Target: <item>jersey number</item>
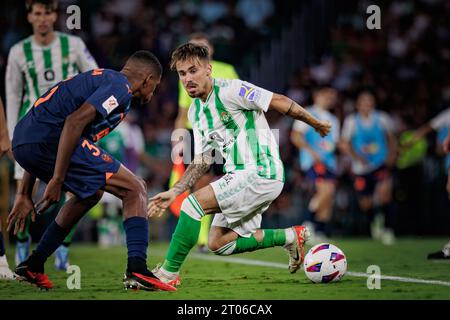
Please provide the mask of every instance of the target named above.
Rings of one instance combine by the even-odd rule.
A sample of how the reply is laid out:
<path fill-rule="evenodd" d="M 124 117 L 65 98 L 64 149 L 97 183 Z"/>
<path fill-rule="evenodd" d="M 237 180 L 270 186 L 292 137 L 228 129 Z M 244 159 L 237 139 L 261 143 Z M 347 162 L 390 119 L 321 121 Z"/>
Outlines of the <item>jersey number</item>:
<path fill-rule="evenodd" d="M 92 73 L 93 76 L 102 75 L 104 69 L 94 69 Z"/>
<path fill-rule="evenodd" d="M 42 103 L 48 101 L 56 91 L 57 90 L 59 86 L 56 86 L 44 97 L 39 98 L 36 102 L 35 101 L 34 107 L 36 107 Z"/>
<path fill-rule="evenodd" d="M 86 147 L 91 151 L 92 151 L 92 155 L 97 156 L 99 156 L 101 152 L 100 152 L 99 148 L 95 145 L 88 142 L 90 141 L 87 140 L 83 140 L 82 145 L 83 148 L 87 148 Z"/>

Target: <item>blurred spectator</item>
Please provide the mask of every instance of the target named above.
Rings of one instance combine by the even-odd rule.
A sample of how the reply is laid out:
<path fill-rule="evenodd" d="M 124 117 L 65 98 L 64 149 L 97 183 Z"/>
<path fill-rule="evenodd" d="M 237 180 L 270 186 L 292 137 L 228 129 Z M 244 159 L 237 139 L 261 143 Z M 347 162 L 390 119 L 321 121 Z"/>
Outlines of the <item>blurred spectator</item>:
<path fill-rule="evenodd" d="M 340 131 L 340 125 L 338 119 L 329 111 L 335 104 L 337 93 L 334 88 L 323 86 L 314 89 L 314 104 L 310 107 L 306 109 L 317 118 L 321 120 L 329 121 L 332 126 L 332 129 L 329 135 L 323 138 L 311 127 L 297 119 L 294 123 L 291 134 L 291 142 L 299 149 L 300 155 L 300 165 L 303 172 L 310 185 L 310 191 L 308 207 L 308 219 L 310 223 L 311 239 L 312 243 L 326 242 L 331 233 L 330 223 L 333 209 L 337 178 L 337 158 L 335 153 L 339 139 Z"/>
<path fill-rule="evenodd" d="M 238 0 L 236 7 L 236 11 L 239 16 L 245 21 L 246 26 L 254 30 L 261 30 L 267 18 L 272 16 L 274 13 L 274 6 L 272 0 Z"/>
<path fill-rule="evenodd" d="M 200 9 L 199 12 L 200 16 L 205 23 L 210 24 L 214 23 L 214 22 L 228 14 L 228 8 L 224 1 L 210 0 L 203 0 L 200 5 Z"/>
<path fill-rule="evenodd" d="M 368 91 L 363 91 L 357 96 L 356 106 L 357 112 L 347 116 L 344 122 L 342 132 L 342 151 L 352 156 L 352 172 L 354 176 L 354 186 L 362 214 L 366 216 L 367 222 L 364 232 L 371 235 L 374 239 L 381 239 L 384 244 L 392 244 L 394 228 L 392 201 L 392 178 L 390 170 L 394 163 L 396 155 L 396 145 L 393 124 L 388 114 L 375 110 L 376 102 L 373 94 Z M 378 225 L 376 217 L 377 211 L 381 211 L 384 216 L 384 221 Z"/>

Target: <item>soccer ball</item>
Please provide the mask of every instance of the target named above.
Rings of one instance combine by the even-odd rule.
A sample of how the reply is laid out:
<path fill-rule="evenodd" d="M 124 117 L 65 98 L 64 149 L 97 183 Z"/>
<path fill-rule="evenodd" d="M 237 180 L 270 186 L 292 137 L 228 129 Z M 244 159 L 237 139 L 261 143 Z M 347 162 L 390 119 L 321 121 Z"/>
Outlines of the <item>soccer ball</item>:
<path fill-rule="evenodd" d="M 343 251 L 334 245 L 329 243 L 321 243 L 311 248 L 305 256 L 304 265 L 304 270 L 307 277 L 314 283 L 325 283 L 338 281 L 343 277 L 347 270 L 347 261 Z"/>

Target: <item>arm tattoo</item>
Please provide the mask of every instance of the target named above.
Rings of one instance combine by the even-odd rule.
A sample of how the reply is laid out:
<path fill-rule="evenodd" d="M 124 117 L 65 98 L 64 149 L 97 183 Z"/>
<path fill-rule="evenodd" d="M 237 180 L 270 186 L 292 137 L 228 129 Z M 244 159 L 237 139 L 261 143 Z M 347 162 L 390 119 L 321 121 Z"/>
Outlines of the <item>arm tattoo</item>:
<path fill-rule="evenodd" d="M 311 124 L 311 118 L 309 114 L 304 109 L 300 109 L 298 115 L 297 114 L 297 119 L 298 119 L 309 124 Z"/>
<path fill-rule="evenodd" d="M 310 113 L 293 101 L 291 99 L 291 104 L 287 112 L 286 111 L 286 115 L 290 116 L 295 119 L 302 121 L 310 125 L 314 125 L 315 119 Z"/>
<path fill-rule="evenodd" d="M 290 114 L 291 110 L 294 105 L 294 101 L 291 101 L 291 102 L 290 106 L 288 110 L 285 114 L 286 115 L 290 116 Z"/>
<path fill-rule="evenodd" d="M 177 182 L 173 188 L 177 195 L 178 195 L 191 188 L 209 169 L 211 164 L 209 163 L 210 158 L 204 155 L 200 155 L 202 156 L 195 157 L 192 163 L 188 167 L 182 178 Z"/>

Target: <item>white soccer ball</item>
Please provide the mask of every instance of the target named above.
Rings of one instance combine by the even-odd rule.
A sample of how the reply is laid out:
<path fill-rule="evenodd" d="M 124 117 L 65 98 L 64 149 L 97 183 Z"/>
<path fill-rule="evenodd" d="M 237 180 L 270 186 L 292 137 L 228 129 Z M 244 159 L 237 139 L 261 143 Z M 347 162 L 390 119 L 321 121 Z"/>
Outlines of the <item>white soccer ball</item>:
<path fill-rule="evenodd" d="M 309 250 L 305 257 L 304 264 L 304 270 L 307 277 L 314 283 L 326 283 L 339 281 L 345 274 L 347 270 L 347 261 L 344 252 L 334 245 L 329 243 L 323 243 L 316 245 Z"/>

